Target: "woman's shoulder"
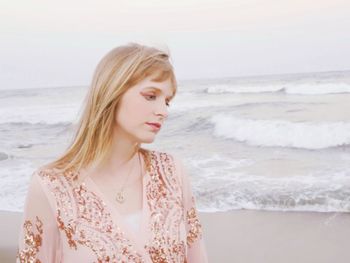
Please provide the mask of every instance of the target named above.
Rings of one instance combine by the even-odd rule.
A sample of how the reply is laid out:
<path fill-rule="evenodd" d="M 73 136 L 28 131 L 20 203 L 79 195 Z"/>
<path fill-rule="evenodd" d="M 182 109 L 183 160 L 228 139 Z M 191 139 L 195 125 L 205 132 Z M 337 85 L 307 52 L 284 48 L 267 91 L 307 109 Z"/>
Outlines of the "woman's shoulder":
<path fill-rule="evenodd" d="M 168 151 L 150 150 L 150 152 L 153 157 L 153 159 L 155 159 L 159 160 L 159 162 L 171 169 L 177 174 L 181 177 L 182 173 L 184 165 L 182 159 L 182 157 L 177 153 L 170 152 Z"/>
<path fill-rule="evenodd" d="M 77 178 L 78 174 L 74 169 L 66 169 L 66 170 L 48 165 L 43 165 L 36 168 L 33 173 L 32 176 L 41 181 L 46 186 L 56 184 L 56 186 L 63 181 L 68 182 L 72 182 Z"/>
<path fill-rule="evenodd" d="M 159 159 L 162 161 L 166 161 L 170 162 L 175 165 L 177 165 L 182 162 L 180 157 L 179 154 L 167 151 L 155 150 L 147 150 L 149 154 L 150 154 L 153 159 Z"/>
<path fill-rule="evenodd" d="M 147 152 L 151 155 L 158 156 L 169 156 L 171 159 L 175 154 L 173 153 L 168 151 L 158 150 L 152 149 L 148 149 L 142 148 L 143 151 Z"/>

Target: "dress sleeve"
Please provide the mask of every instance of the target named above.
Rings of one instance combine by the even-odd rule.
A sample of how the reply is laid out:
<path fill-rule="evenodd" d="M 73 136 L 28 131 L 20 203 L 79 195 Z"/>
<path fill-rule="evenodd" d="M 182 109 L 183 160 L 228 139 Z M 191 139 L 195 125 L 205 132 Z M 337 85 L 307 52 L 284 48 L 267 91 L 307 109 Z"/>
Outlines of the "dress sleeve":
<path fill-rule="evenodd" d="M 44 188 L 45 187 L 38 174 L 38 170 L 36 170 L 31 177 L 25 203 L 21 227 L 19 231 L 18 248 L 16 258 L 16 263 L 31 262 L 39 263 L 50 262 L 54 263 L 61 262 L 61 246 L 59 232 L 53 211 Z"/>
<path fill-rule="evenodd" d="M 191 181 L 186 169 L 183 164 L 180 158 L 174 157 L 176 165 L 182 184 L 182 190 L 184 206 L 184 217 L 186 229 L 187 249 L 187 263 L 207 263 L 208 261 L 206 249 L 203 235 L 203 231 L 202 227 L 196 206 L 195 196 L 193 194 L 191 185 Z"/>

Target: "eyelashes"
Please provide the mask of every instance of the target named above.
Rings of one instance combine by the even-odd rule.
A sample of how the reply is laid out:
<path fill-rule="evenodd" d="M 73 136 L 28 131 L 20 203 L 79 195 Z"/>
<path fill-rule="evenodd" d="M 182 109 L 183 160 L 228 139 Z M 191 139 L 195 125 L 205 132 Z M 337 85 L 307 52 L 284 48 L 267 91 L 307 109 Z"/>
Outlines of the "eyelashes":
<path fill-rule="evenodd" d="M 145 96 L 147 100 L 154 100 L 149 98 L 151 97 L 154 97 L 155 100 L 156 96 L 157 95 L 143 95 Z M 166 105 L 168 108 L 170 105 L 170 104 L 167 100 Z"/>

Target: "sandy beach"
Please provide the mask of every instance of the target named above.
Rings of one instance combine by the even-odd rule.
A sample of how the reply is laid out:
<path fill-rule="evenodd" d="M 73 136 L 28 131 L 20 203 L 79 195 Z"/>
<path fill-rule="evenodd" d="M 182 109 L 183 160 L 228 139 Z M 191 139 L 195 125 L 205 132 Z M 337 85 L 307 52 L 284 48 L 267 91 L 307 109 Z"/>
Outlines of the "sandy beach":
<path fill-rule="evenodd" d="M 206 234 L 206 241 L 209 259 L 209 262 L 218 263 L 314 263 L 329 263 L 334 262 L 341 263 L 350 262 L 350 252 L 349 248 L 350 236 L 350 214 L 342 213 L 293 212 L 277 212 L 246 210 L 239 210 L 237 211 L 216 213 L 210 214 L 206 213 L 201 215 Z"/>
<path fill-rule="evenodd" d="M 210 263 L 294 263 L 298 262 L 317 263 L 343 263 L 350 262 L 350 252 L 349 248 L 350 238 L 350 214 L 346 213 L 289 212 L 277 212 L 246 210 L 236 210 L 236 211 L 212 213 L 199 213 L 203 225 L 205 241 Z M 19 228 L 21 220 L 21 213 L 0 211 L 1 226 L 0 247 L 0 263 L 14 262 Z"/>

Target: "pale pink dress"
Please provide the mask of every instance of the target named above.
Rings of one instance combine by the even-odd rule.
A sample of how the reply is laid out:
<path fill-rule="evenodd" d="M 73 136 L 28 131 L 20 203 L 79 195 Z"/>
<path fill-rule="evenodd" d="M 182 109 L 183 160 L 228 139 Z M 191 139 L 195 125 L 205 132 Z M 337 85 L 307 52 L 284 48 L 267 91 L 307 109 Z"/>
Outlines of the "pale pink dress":
<path fill-rule="evenodd" d="M 108 199 L 104 196 L 89 176 L 82 183 L 74 184 L 77 173 L 73 171 L 63 173 L 56 169 L 37 169 L 32 176 L 26 200 L 16 262 L 50 263 L 55 262 L 75 263 L 80 262 L 110 262 L 185 263 L 208 263 L 202 228 L 192 192 L 190 179 L 180 159 L 168 153 L 155 151 L 149 151 L 151 158 L 151 168 L 143 177 L 143 206 L 138 218 L 136 214 L 128 217 L 122 216 Z"/>

